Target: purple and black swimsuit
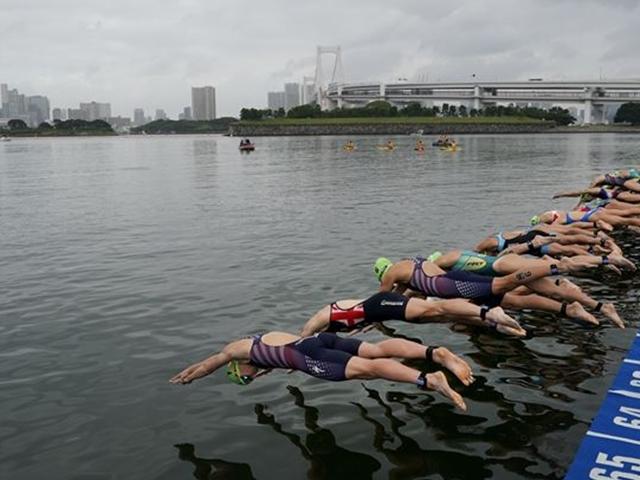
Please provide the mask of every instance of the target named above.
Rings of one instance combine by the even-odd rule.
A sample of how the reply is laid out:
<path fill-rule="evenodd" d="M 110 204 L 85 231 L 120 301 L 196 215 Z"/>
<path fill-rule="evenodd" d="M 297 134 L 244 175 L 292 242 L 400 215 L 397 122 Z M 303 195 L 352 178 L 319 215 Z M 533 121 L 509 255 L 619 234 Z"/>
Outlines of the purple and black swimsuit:
<path fill-rule="evenodd" d="M 290 343 L 279 346 L 273 346 L 263 343 L 261 339 L 262 335 L 254 336 L 250 354 L 250 363 L 259 368 L 269 369 L 274 368 L 281 368 L 298 370 L 318 378 L 333 381 L 341 381 L 346 380 L 346 366 L 352 356 L 356 356 L 362 341 L 351 338 L 341 338 L 334 334 L 324 332 L 308 337 L 304 337 Z"/>
<path fill-rule="evenodd" d="M 461 298 L 471 299 L 475 303 L 491 307 L 500 306 L 504 295 L 492 293 L 493 278 L 464 271 L 450 271 L 443 274 L 430 276 L 424 272 L 422 266 L 426 259 L 418 257 L 411 259 L 414 263 L 414 269 L 408 285 L 411 289 L 422 293 L 427 296 L 437 297 L 442 299 Z"/>

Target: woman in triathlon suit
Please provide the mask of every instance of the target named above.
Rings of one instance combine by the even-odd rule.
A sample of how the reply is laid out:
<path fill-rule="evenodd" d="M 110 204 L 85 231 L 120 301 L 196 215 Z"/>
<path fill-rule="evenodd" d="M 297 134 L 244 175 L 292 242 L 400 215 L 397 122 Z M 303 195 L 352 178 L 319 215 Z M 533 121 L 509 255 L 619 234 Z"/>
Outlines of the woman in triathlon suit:
<path fill-rule="evenodd" d="M 309 319 L 301 331 L 301 336 L 308 336 L 321 331 L 337 332 L 358 330 L 366 328 L 372 324 L 392 320 L 405 321 L 413 323 L 424 323 L 451 320 L 461 323 L 491 327 L 504 334 L 519 336 L 525 336 L 526 332 L 515 320 L 510 317 L 500 308 L 489 309 L 485 307 L 480 307 L 462 299 L 434 301 L 428 301 L 418 298 L 408 298 L 398 293 L 390 292 L 380 292 L 364 300 L 340 300 L 324 307 Z"/>
<path fill-rule="evenodd" d="M 640 218 L 636 218 L 634 211 L 619 210 L 608 211 L 601 207 L 599 207 L 586 211 L 575 210 L 573 211 L 548 211 L 532 217 L 531 222 L 533 224 L 543 223 L 548 224 L 562 224 L 569 225 L 577 223 L 584 224 L 591 222 L 593 227 L 598 227 L 613 231 L 614 227 L 629 226 L 640 227 Z"/>
<path fill-rule="evenodd" d="M 528 253 L 538 256 L 546 255 L 555 256 L 571 256 L 588 254 L 590 247 L 596 253 L 608 253 L 607 247 L 612 248 L 612 241 L 603 233 L 597 236 L 584 228 L 560 225 L 537 224 L 529 230 L 521 230 L 502 232 L 484 239 L 474 247 L 474 251 L 491 254 L 499 253 L 518 245 L 536 245 L 518 253 Z M 587 225 L 592 227 L 592 223 Z M 553 231 L 557 229 L 561 231 Z"/>
<path fill-rule="evenodd" d="M 238 340 L 228 344 L 218 353 L 188 367 L 170 379 L 172 384 L 188 384 L 197 379 L 209 375 L 227 363 L 227 376 L 230 381 L 245 386 L 261 375 L 262 371 L 276 368 L 297 370 L 320 379 L 332 381 L 381 379 L 412 384 L 423 390 L 430 389 L 447 396 L 459 409 L 466 410 L 466 405 L 461 396 L 450 387 L 442 371 L 426 374 L 403 364 L 392 358 L 413 359 L 425 359 L 447 368 L 467 387 L 474 381 L 470 366 L 463 360 L 444 347 L 427 347 L 407 340 L 394 338 L 375 343 L 368 343 L 352 338 L 341 338 L 331 333 L 321 333 L 307 338 L 283 332 L 270 332 L 251 338 Z"/>
<path fill-rule="evenodd" d="M 624 187 L 628 190 L 636 192 L 640 192 L 640 184 L 638 181 L 640 178 L 640 170 L 633 168 L 628 170 L 620 170 L 601 175 L 595 178 L 590 187 L 595 187 L 604 185 Z"/>
<path fill-rule="evenodd" d="M 542 261 L 550 265 L 553 260 L 527 258 L 514 254 L 508 254 L 498 257 L 480 254 L 472 251 L 453 250 L 443 254 L 439 252 L 435 252 L 429 256 L 428 260 L 445 270 L 470 272 L 485 276 L 494 277 L 504 276 L 532 266 L 540 265 Z M 577 301 L 595 312 L 601 312 L 606 316 L 617 326 L 623 328 L 624 324 L 612 303 L 606 303 L 598 302 L 585 293 L 576 285 L 566 280 L 561 281 L 548 278 L 542 278 L 530 283 L 525 286 L 536 293 L 567 302 Z M 594 265 L 608 264 L 611 266 L 625 268 L 633 272 L 637 269 L 632 262 L 621 256 L 613 254 L 603 257 L 588 255 L 579 258 Z"/>
<path fill-rule="evenodd" d="M 568 304 L 528 292 L 519 288 L 541 278 L 562 273 L 594 267 L 587 262 L 577 259 L 563 258 L 553 263 L 542 262 L 534 266 L 528 267 L 502 277 L 492 278 L 464 271 L 456 271 L 446 272 L 435 264 L 427 261 L 422 257 L 403 260 L 394 264 L 386 258 L 379 258 L 374 265 L 374 271 L 381 283 L 380 290 L 384 292 L 394 290 L 401 294 L 408 289 L 426 296 L 442 298 L 467 298 L 478 304 L 491 307 L 502 306 L 506 308 L 538 310 L 562 314 L 570 318 L 598 326 L 598 322 L 578 301 Z"/>

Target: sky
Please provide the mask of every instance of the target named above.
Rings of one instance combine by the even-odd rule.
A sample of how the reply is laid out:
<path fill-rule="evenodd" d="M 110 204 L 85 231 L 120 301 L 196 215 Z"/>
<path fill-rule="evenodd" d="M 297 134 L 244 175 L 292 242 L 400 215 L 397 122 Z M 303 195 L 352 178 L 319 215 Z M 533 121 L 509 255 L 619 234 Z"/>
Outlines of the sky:
<path fill-rule="evenodd" d="M 190 101 L 190 86 L 212 85 L 216 88 L 217 116 L 238 116 L 241 107 L 266 108 L 267 91 L 282 90 L 283 82 L 302 82 L 303 76 L 314 76 L 317 46 L 341 46 L 345 81 L 393 81 L 399 78 L 427 81 L 469 81 L 475 73 L 477 80 L 525 80 L 532 77 L 553 80 L 570 80 L 640 78 L 640 0 L 446 0 L 353 0 L 312 2 L 301 0 L 56 0 L 0 0 L 0 81 L 28 95 L 47 94 L 53 107 L 76 108 L 81 101 L 111 102 L 113 115 L 133 116 L 133 108 L 142 107 L 149 116 L 161 107 L 174 119 Z"/>

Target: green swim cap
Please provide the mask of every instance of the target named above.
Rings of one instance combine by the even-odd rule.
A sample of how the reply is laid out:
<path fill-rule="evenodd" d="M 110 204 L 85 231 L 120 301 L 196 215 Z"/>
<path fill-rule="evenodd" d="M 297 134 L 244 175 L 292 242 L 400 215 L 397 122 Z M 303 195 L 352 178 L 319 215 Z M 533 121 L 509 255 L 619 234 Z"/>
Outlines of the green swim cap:
<path fill-rule="evenodd" d="M 375 274 L 379 281 L 381 281 L 384 275 L 387 271 L 393 264 L 390 260 L 384 257 L 380 257 L 375 261 L 373 270 Z"/>
<path fill-rule="evenodd" d="M 432 262 L 434 262 L 443 255 L 443 253 L 439 251 L 435 251 L 437 252 L 434 252 L 430 255 L 427 257 L 427 261 Z"/>
<path fill-rule="evenodd" d="M 240 365 L 237 360 L 233 360 L 228 363 L 227 368 L 227 377 L 230 381 L 239 385 L 247 385 L 253 381 L 253 377 L 249 375 L 242 375 L 240 369 Z"/>
<path fill-rule="evenodd" d="M 533 226 L 537 225 L 542 222 L 539 215 L 534 215 L 530 220 L 530 225 Z"/>

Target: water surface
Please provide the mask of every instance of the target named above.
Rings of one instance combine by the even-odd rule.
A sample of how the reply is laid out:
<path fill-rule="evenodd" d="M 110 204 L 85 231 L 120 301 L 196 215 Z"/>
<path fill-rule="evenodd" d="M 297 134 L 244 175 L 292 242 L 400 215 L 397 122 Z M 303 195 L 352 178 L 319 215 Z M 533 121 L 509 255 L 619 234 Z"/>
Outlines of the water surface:
<path fill-rule="evenodd" d="M 584 185 L 595 174 L 612 168 L 639 164 L 640 136 L 584 135 L 460 136 L 463 149 L 455 153 L 429 149 L 425 155 L 415 154 L 411 137 L 397 137 L 398 150 L 384 153 L 374 148 L 385 139 L 370 137 L 354 138 L 360 149 L 350 154 L 340 150 L 345 137 L 259 138 L 256 153 L 240 155 L 236 139 L 213 136 L 17 139 L 0 147 L 0 478 L 93 479 L 258 478 L 562 478 L 634 334 L 609 327 L 586 329 L 550 315 L 526 314 L 519 317 L 533 333 L 527 340 L 511 340 L 480 329 L 395 323 L 363 337 L 372 342 L 393 334 L 447 346 L 471 362 L 479 381 L 469 389 L 455 384 L 468 401 L 469 413 L 458 413 L 441 397 L 385 381 L 328 383 L 299 374 L 271 374 L 246 388 L 236 387 L 218 373 L 184 388 L 166 383 L 182 367 L 215 351 L 230 339 L 274 328 L 296 332 L 311 314 L 331 300 L 369 296 L 377 288 L 370 266 L 377 256 L 399 257 L 453 248 L 468 248 L 493 231 L 526 224 L 531 215 L 548 207 L 567 208 L 573 201 L 551 201 L 553 192 Z M 598 273 L 579 281 L 594 297 L 614 301 L 631 326 L 637 327 L 637 281 Z M 631 256 L 640 259 L 634 237 L 622 237 Z"/>

